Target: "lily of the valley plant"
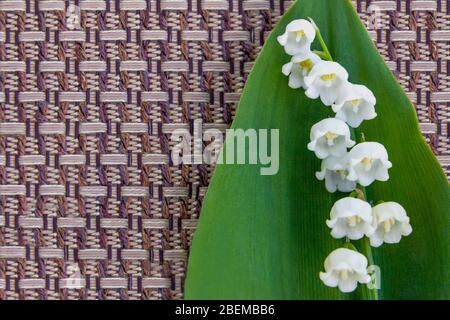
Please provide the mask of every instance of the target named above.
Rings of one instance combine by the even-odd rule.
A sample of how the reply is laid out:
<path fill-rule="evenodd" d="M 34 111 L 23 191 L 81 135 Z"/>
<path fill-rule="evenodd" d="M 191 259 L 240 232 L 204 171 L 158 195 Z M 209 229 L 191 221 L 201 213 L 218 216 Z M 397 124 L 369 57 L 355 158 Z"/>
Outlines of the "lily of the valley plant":
<path fill-rule="evenodd" d="M 335 113 L 335 117 L 322 120 L 311 127 L 310 142 L 307 146 L 322 162 L 321 169 L 315 176 L 320 180 L 325 180 L 325 187 L 330 192 L 352 192 L 349 197 L 338 200 L 331 209 L 330 216 L 326 223 L 331 230 L 331 236 L 337 239 L 346 238 L 345 248 L 338 248 L 329 254 L 324 263 L 325 272 L 320 272 L 320 278 L 328 287 L 337 287 L 343 292 L 351 292 L 356 289 L 358 283 L 367 284 L 371 282 L 367 262 L 372 260 L 370 245 L 377 248 L 384 243 L 394 244 L 399 242 L 403 236 L 408 236 L 412 231 L 408 216 L 404 208 L 396 202 L 383 202 L 373 207 L 366 200 L 364 188 L 369 186 L 375 181 L 387 181 L 389 177 L 388 170 L 392 167 L 386 148 L 378 142 L 366 142 L 364 137 L 359 144 L 352 140 L 352 129 L 360 126 L 363 121 L 374 119 L 377 115 L 375 111 L 376 99 L 371 90 L 362 84 L 353 84 L 349 82 L 349 75 L 346 69 L 338 63 L 334 62 L 322 38 L 320 31 L 312 20 L 297 19 L 289 23 L 284 33 L 278 37 L 278 42 L 283 46 L 286 53 L 292 56 L 289 62 L 282 66 L 282 73 L 289 77 L 288 86 L 294 89 L 303 88 L 307 97 L 311 99 L 319 99 Z M 365 255 L 357 251 L 350 241 L 363 239 Z M 312 51 L 311 45 L 317 37 L 324 51 Z M 375 288 L 370 297 L 377 299 L 377 293 Z"/>

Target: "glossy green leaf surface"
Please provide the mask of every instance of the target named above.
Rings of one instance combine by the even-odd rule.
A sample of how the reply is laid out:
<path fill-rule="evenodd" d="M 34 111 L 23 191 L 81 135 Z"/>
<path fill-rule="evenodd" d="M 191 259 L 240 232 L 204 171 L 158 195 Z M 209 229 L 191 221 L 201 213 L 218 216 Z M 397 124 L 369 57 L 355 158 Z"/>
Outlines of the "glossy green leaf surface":
<path fill-rule="evenodd" d="M 450 191 L 447 178 L 420 133 L 414 108 L 381 58 L 349 1 L 345 0 L 298 0 L 283 17 L 268 39 L 249 77 L 232 128 L 279 129 L 280 149 L 280 162 L 278 175 L 262 177 L 259 165 L 218 165 L 207 193 L 190 255 L 185 291 L 186 299 L 362 299 L 366 296 L 361 286 L 352 294 L 341 294 L 338 289 L 326 287 L 319 279 L 325 257 L 334 249 L 341 247 L 344 241 L 333 239 L 325 223 L 334 202 L 347 195 L 342 193 L 330 194 L 325 189 L 324 182 L 314 178 L 321 162 L 307 148 L 311 125 L 334 114 L 318 100 L 307 99 L 302 89 L 295 90 L 288 87 L 288 80 L 281 72 L 281 66 L 290 59 L 275 39 L 293 19 L 312 17 L 318 25 L 334 59 L 348 69 L 350 82 L 364 84 L 373 91 L 377 99 L 377 118 L 363 123 L 357 130 L 357 136 L 363 131 L 367 141 L 376 141 L 386 145 L 392 165 L 389 182 L 376 182 L 366 189 L 370 201 L 396 201 L 405 207 L 411 219 L 413 233 L 398 244 L 373 248 L 374 261 L 381 269 L 380 299 L 435 299 L 450 298 Z"/>

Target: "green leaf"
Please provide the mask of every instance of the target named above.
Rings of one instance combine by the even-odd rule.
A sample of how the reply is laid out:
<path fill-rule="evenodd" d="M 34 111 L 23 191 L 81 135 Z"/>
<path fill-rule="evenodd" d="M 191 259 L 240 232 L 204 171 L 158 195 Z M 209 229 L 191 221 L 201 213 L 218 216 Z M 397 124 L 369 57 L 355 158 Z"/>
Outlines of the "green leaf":
<path fill-rule="evenodd" d="M 376 182 L 366 189 L 369 201 L 396 201 L 403 205 L 411 218 L 413 233 L 398 244 L 373 248 L 374 261 L 381 269 L 381 288 L 378 295 L 382 299 L 413 299 L 450 298 L 450 252 L 449 243 L 450 191 L 448 182 L 439 164 L 421 135 L 413 107 L 378 53 L 349 1 L 298 0 L 284 16 L 267 41 L 248 79 L 232 128 L 280 128 L 280 161 L 279 174 L 272 176 L 261 176 L 259 165 L 218 165 L 206 196 L 199 224 L 194 238 L 189 262 L 185 293 L 186 299 L 358 299 L 367 297 L 361 284 L 353 294 L 342 294 L 337 289 L 324 286 L 318 275 L 323 269 L 323 261 L 332 250 L 343 246 L 343 241 L 332 239 L 325 221 L 334 202 L 346 195 L 327 193 L 323 182 L 315 180 L 315 171 L 319 170 L 320 162 L 306 147 L 311 125 L 333 113 L 319 101 L 306 98 L 302 89 L 292 90 L 287 85 L 288 79 L 281 74 L 281 66 L 290 59 L 275 39 L 293 19 L 312 17 L 320 29 L 334 59 L 348 70 L 351 82 L 367 85 L 377 97 L 377 118 L 363 123 L 357 134 L 364 132 L 367 141 L 376 141 L 385 145 L 393 165 L 388 182 Z"/>

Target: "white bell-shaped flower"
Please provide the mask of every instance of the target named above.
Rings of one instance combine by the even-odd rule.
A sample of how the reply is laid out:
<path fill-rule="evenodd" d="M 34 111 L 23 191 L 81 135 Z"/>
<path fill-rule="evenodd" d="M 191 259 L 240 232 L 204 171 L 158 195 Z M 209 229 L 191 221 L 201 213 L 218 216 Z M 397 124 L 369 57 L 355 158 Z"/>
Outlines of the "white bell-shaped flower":
<path fill-rule="evenodd" d="M 372 208 L 368 202 L 352 197 L 347 197 L 337 201 L 333 206 L 330 213 L 330 220 L 326 221 L 327 226 L 331 228 L 331 234 L 334 238 L 339 239 L 345 237 L 347 237 L 352 240 L 356 240 L 360 239 L 365 235 L 369 236 L 373 233 L 374 229 L 372 225 Z"/>
<path fill-rule="evenodd" d="M 313 125 L 311 129 L 310 136 L 311 142 L 307 145 L 308 149 L 314 152 L 319 159 L 324 159 L 330 156 L 339 157 L 346 155 L 348 148 L 352 147 L 355 143 L 355 141 L 351 140 L 351 136 L 350 129 L 346 123 L 341 120 L 334 118 L 327 118 Z"/>
<path fill-rule="evenodd" d="M 357 251 L 345 248 L 340 248 L 331 252 L 325 260 L 324 264 L 325 272 L 320 272 L 320 278 L 326 286 L 333 287 L 338 287 L 340 291 L 346 293 L 354 291 L 356 289 L 358 282 L 365 284 L 369 283 L 371 279 L 367 269 L 368 267 L 368 261 L 366 257 Z"/>
<path fill-rule="evenodd" d="M 308 52 L 298 54 L 292 57 L 290 62 L 286 63 L 282 68 L 282 73 L 287 76 L 289 76 L 289 81 L 288 83 L 289 87 L 296 89 L 301 87 L 306 89 L 304 81 L 304 77 L 308 75 L 311 70 L 315 65 L 321 61 L 320 57 L 311 51 L 306 51 Z"/>
<path fill-rule="evenodd" d="M 348 180 L 348 176 L 347 155 L 342 157 L 329 157 L 323 160 L 322 159 L 321 171 L 316 173 L 317 179 L 321 180 L 325 180 L 325 186 L 328 192 L 333 193 L 337 190 L 343 192 L 350 192 L 356 189 L 356 182 Z"/>
<path fill-rule="evenodd" d="M 331 107 L 336 114 L 336 118 L 343 120 L 350 126 L 356 128 L 365 120 L 369 120 L 374 118 L 377 116 L 375 109 L 376 99 L 371 90 L 369 90 L 366 86 L 362 85 L 348 84 L 343 92 L 344 92 Z"/>
<path fill-rule="evenodd" d="M 277 38 L 278 42 L 283 46 L 286 53 L 290 55 L 295 55 L 300 53 L 304 53 L 310 50 L 311 43 L 315 40 L 316 32 L 313 26 L 309 21 L 302 19 L 294 20 L 287 25 L 284 33 Z"/>
<path fill-rule="evenodd" d="M 385 181 L 389 179 L 388 169 L 392 167 L 392 163 L 388 159 L 388 155 L 386 149 L 382 144 L 375 142 L 364 142 L 358 144 L 351 149 L 348 155 L 349 170 L 348 179 L 352 181 L 356 181 L 363 186 L 369 186 L 374 180 Z"/>
<path fill-rule="evenodd" d="M 373 223 L 375 230 L 370 237 L 371 246 L 378 247 L 384 242 L 392 244 L 400 241 L 402 236 L 407 236 L 412 233 L 412 228 L 410 224 L 410 220 L 404 208 L 399 204 L 395 202 L 385 202 L 380 204 L 379 204 L 372 208 L 373 218 Z"/>
<path fill-rule="evenodd" d="M 316 64 L 308 75 L 304 80 L 307 87 L 306 96 L 312 99 L 320 98 L 323 104 L 330 107 L 344 92 L 345 87 L 348 83 L 348 73 L 341 65 L 335 62 L 327 61 L 323 61 L 320 63 Z"/>

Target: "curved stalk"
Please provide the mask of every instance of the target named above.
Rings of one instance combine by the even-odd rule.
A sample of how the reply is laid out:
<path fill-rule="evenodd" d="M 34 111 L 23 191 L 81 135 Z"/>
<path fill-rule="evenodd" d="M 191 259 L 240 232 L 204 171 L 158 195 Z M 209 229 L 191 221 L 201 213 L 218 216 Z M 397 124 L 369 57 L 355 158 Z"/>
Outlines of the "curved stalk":
<path fill-rule="evenodd" d="M 333 61 L 331 54 L 324 41 L 319 28 L 317 26 L 312 18 L 309 18 L 314 27 L 316 31 L 316 36 L 321 46 L 323 51 L 317 52 L 321 57 L 329 61 Z M 368 260 L 369 266 L 375 265 L 369 240 L 367 237 L 363 237 L 362 241 L 363 243 L 363 252 Z M 359 185 L 355 192 L 356 197 L 362 200 L 367 201 L 367 196 L 366 192 L 365 187 Z M 376 286 L 372 289 L 366 286 L 367 295 L 370 300 L 378 300 L 378 292 Z M 353 244 L 348 240 L 344 246 L 357 251 Z M 355 130 L 351 127 L 350 129 L 352 136 L 356 138 Z M 365 142 L 365 137 L 364 133 L 361 133 L 361 142 Z"/>

